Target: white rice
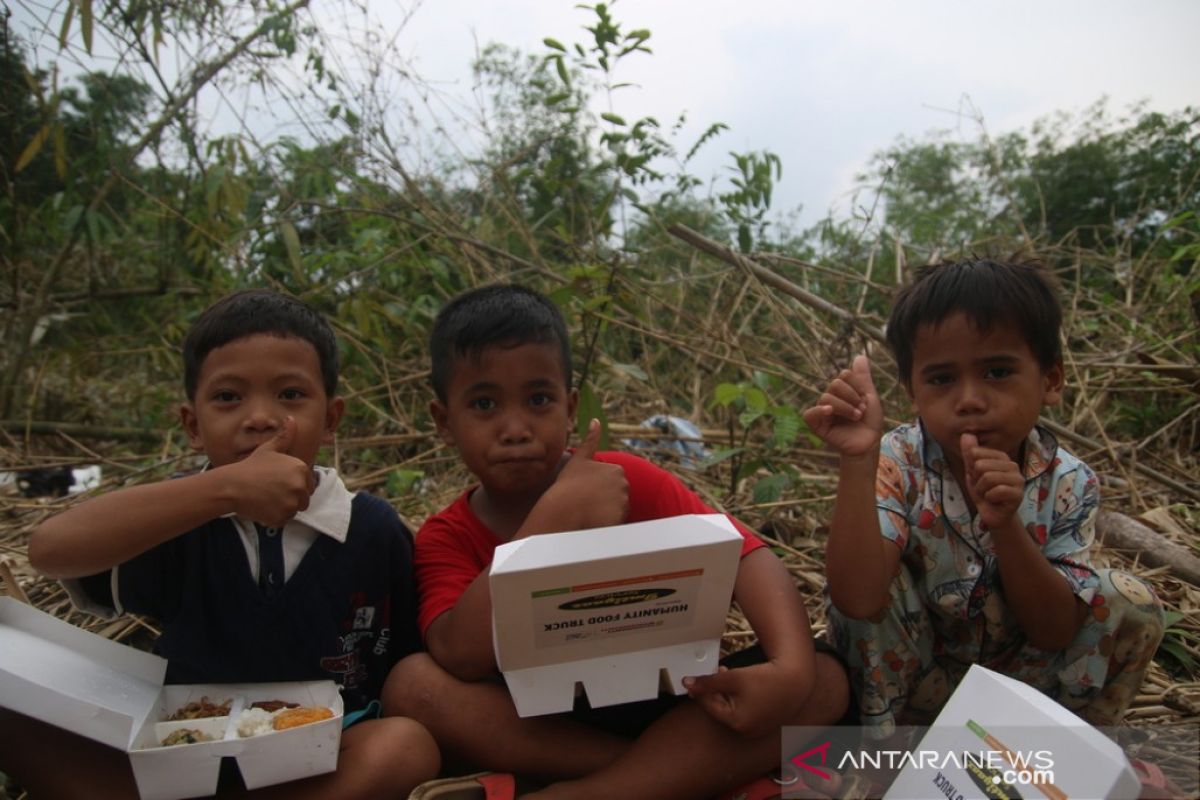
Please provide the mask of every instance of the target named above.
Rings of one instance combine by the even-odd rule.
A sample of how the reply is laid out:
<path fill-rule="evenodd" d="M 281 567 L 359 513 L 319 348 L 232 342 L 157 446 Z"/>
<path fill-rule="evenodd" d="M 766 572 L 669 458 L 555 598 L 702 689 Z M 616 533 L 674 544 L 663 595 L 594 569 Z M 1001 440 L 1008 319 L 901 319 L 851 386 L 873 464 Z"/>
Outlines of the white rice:
<path fill-rule="evenodd" d="M 273 732 L 273 719 L 276 712 L 269 712 L 260 708 L 247 708 L 240 712 L 237 718 L 237 732 L 239 737 L 246 738 Z"/>

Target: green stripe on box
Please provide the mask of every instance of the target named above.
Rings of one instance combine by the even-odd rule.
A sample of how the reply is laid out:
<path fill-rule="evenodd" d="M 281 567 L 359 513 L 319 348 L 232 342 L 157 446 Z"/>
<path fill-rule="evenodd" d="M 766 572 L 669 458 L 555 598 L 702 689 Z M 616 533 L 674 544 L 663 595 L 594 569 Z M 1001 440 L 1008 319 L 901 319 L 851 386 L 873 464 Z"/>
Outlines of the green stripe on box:
<path fill-rule="evenodd" d="M 530 593 L 532 598 L 536 598 L 561 594 L 570 593 L 571 591 L 570 587 L 564 587 L 555 589 L 541 590 Z"/>

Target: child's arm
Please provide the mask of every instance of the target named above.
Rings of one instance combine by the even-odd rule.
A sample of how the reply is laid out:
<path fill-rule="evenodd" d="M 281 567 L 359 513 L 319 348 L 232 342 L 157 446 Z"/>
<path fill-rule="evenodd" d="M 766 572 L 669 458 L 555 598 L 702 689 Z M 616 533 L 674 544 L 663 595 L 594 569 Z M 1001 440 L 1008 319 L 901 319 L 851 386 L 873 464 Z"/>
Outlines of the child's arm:
<path fill-rule="evenodd" d="M 1024 496 L 1024 479 L 1019 466 L 1003 452 L 979 446 L 975 435 L 963 434 L 959 447 L 963 456 L 967 487 L 980 520 L 991 533 L 1003 585 L 1005 599 L 1031 643 L 1045 650 L 1061 650 L 1069 644 L 1083 623 L 1088 607 L 1076 597 L 1067 581 L 1052 567 L 1039 546 L 1024 528 L 1017 512 Z"/>
<path fill-rule="evenodd" d="M 600 428 L 598 421 L 593 420 L 587 437 L 561 470 L 555 481 L 537 502 L 512 540 L 538 534 L 587 529 L 624 523 L 628 508 L 628 484 L 621 466 L 594 461 L 593 457 L 599 446 Z M 448 672 L 461 680 L 480 680 L 494 674 L 496 667 L 492 636 L 492 613 L 488 570 L 484 569 L 473 581 L 450 610 L 438 616 L 426 629 L 426 645 L 432 657 Z"/>
<path fill-rule="evenodd" d="M 900 558 L 900 548 L 883 537 L 879 525 L 875 491 L 883 417 L 881 404 L 871 377 L 869 361 L 864 354 L 855 358 L 851 369 L 841 371 L 815 405 L 804 413 L 804 419 L 814 433 L 840 454 L 838 487 L 826 553 L 827 580 L 832 601 L 842 613 L 851 618 L 864 619 L 876 615 L 888 603 L 888 588 Z"/>
<path fill-rule="evenodd" d="M 740 562 L 733 595 L 757 635 L 767 660 L 762 664 L 721 671 L 714 675 L 690 677 L 683 680 L 690 694 L 713 717 L 743 735 L 754 737 L 778 731 L 779 727 L 795 720 L 812 693 L 815 669 L 811 630 L 802 599 L 785 567 L 767 547 L 761 547 L 746 555 Z"/>
<path fill-rule="evenodd" d="M 295 421 L 289 416 L 274 439 L 265 442 L 244 460 L 184 478 L 126 488 L 90 499 L 44 521 L 33 532 L 28 549 L 31 564 L 40 572 L 53 578 L 77 578 L 102 572 L 219 516 L 234 513 L 277 528 L 307 506 L 315 484 L 311 469 L 305 462 L 287 454 L 295 434 Z"/>

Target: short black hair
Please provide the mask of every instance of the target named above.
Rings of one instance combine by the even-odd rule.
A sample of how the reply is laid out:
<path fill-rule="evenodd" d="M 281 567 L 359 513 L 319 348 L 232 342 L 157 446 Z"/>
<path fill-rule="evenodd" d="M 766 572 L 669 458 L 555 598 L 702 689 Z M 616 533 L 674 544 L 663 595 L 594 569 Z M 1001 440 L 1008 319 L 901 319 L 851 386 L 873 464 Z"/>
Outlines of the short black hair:
<path fill-rule="evenodd" d="M 569 391 L 572 383 L 572 365 L 569 342 L 564 318 L 555 304 L 546 296 L 535 290 L 515 284 L 499 284 L 472 289 L 457 295 L 437 314 L 430 337 L 431 379 L 437 399 L 444 403 L 455 360 L 466 356 L 477 357 L 489 346 L 516 346 L 531 343 L 556 345 L 560 351 L 566 385 Z"/>
<path fill-rule="evenodd" d="M 1012 325 L 1021 333 L 1043 370 L 1062 362 L 1060 335 L 1062 310 L 1058 294 L 1058 280 L 1040 261 L 1023 259 L 1000 260 L 973 258 L 924 266 L 918 269 L 913 278 L 896 296 L 886 328 L 886 338 L 897 362 L 901 381 L 911 387 L 914 342 L 918 327 L 923 324 L 937 325 L 953 314 L 961 311 L 981 332 L 987 332 L 998 322 Z"/>
<path fill-rule="evenodd" d="M 325 393 L 331 398 L 335 394 L 339 371 L 339 359 L 336 339 L 326 319 L 318 312 L 298 299 L 274 290 L 261 288 L 240 291 L 225 296 L 208 307 L 194 322 L 185 337 L 182 348 L 184 363 L 184 383 L 188 399 L 193 401 L 202 364 L 211 351 L 232 342 L 249 336 L 261 334 L 302 339 L 313 346 L 318 356 Z"/>

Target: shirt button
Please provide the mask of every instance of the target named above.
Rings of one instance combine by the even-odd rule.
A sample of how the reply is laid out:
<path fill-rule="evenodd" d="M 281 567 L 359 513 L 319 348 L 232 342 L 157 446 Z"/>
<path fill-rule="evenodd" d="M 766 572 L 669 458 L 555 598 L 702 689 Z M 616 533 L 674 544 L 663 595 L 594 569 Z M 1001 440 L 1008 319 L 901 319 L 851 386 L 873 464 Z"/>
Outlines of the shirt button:
<path fill-rule="evenodd" d="M 279 533 L 279 529 L 275 528 L 269 528 L 265 531 L 268 537 L 274 537 Z"/>
<path fill-rule="evenodd" d="M 976 563 L 971 563 L 968 567 L 968 574 L 975 577 L 979 572 L 979 567 Z"/>

